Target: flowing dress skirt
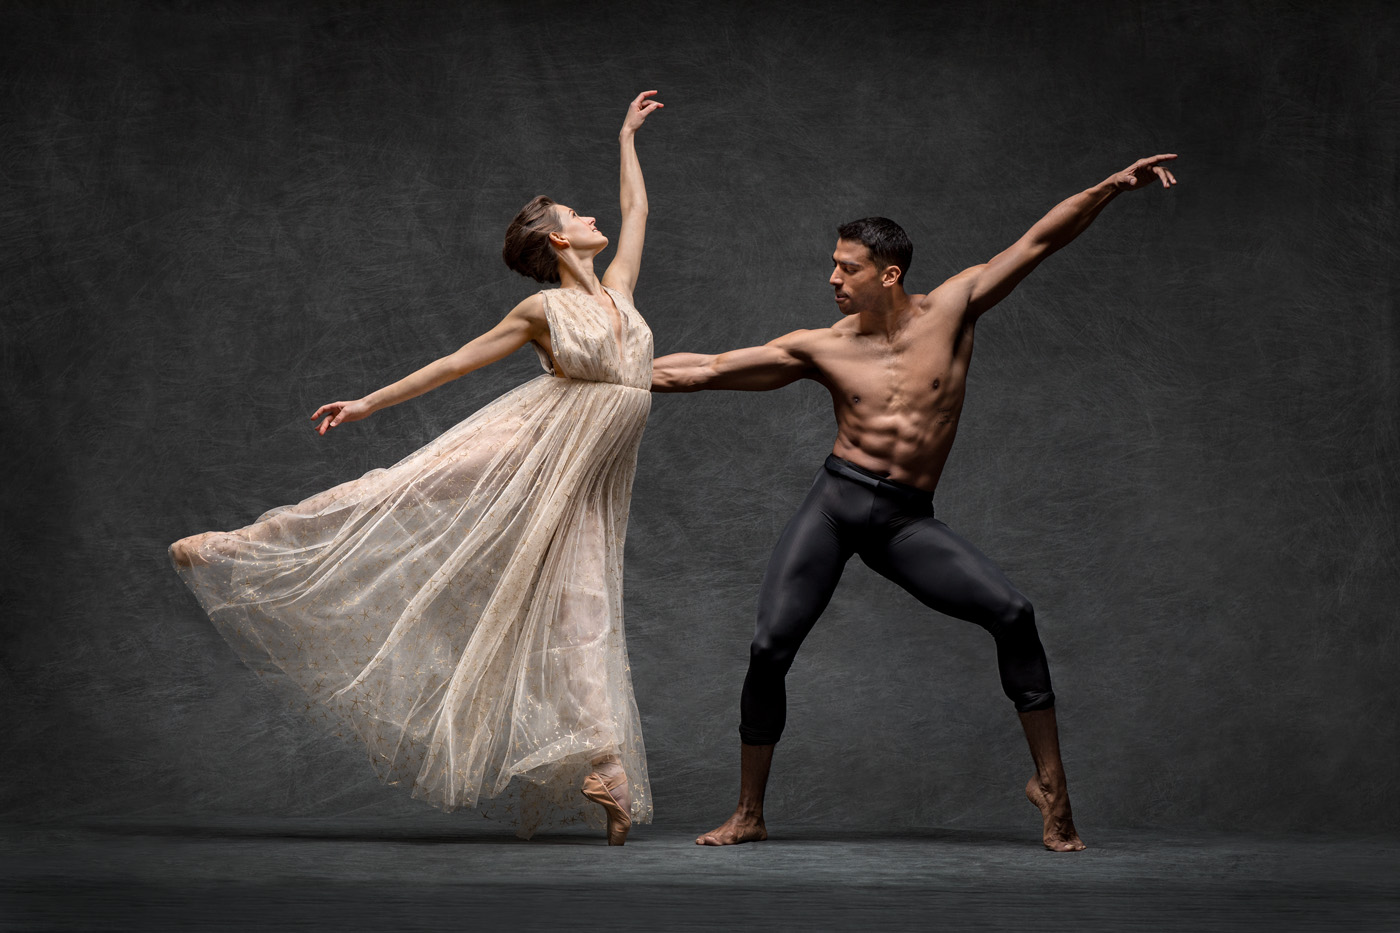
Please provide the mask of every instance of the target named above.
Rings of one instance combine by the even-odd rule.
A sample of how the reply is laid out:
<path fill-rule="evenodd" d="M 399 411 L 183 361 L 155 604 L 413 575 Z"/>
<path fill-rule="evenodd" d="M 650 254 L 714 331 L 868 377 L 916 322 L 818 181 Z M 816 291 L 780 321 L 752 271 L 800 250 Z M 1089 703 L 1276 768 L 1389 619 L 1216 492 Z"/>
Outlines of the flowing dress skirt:
<path fill-rule="evenodd" d="M 581 820 L 601 827 L 601 812 L 578 792 L 594 758 L 615 753 L 630 776 L 633 821 L 649 822 L 652 808 L 641 729 L 633 696 L 622 621 L 622 553 L 638 447 L 650 405 L 650 394 L 640 387 L 544 375 L 516 388 L 399 462 L 289 506 L 271 510 L 245 529 L 202 536 L 194 565 L 178 569 L 218 629 L 255 672 L 296 684 L 307 714 L 328 717 L 335 731 L 362 741 L 380 777 L 443 809 L 473 808 L 518 822 L 520 833 Z"/>

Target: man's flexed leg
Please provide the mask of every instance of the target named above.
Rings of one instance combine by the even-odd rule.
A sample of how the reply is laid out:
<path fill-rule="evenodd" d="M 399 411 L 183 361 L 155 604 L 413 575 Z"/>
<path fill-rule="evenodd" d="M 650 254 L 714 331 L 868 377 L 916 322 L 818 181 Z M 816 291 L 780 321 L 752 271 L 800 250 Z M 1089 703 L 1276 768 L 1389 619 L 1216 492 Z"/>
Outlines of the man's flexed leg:
<path fill-rule="evenodd" d="M 1075 830 L 1061 757 L 1049 671 L 1030 602 L 1010 582 L 998 566 L 967 541 L 930 515 L 913 521 L 891 523 L 892 533 L 877 545 L 862 549 L 861 556 L 869 566 L 910 592 L 924 604 L 944 614 L 980 625 L 992 634 L 996 642 L 999 673 L 1004 691 L 1016 706 L 1037 771 L 1026 786 L 1027 797 L 1042 813 L 1044 846 L 1055 851 L 1077 851 L 1086 848 Z"/>

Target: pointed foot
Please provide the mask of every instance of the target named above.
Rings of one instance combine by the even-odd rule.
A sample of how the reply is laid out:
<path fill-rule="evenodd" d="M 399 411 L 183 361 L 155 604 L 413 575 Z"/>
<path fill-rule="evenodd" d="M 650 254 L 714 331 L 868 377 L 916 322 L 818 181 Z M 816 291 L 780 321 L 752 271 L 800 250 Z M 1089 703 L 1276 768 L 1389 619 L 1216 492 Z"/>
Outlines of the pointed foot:
<path fill-rule="evenodd" d="M 584 779 L 582 792 L 585 797 L 603 807 L 607 822 L 607 841 L 610 846 L 624 846 L 632 822 L 630 812 L 631 799 L 629 781 L 620 764 L 610 763 L 601 765 Z"/>
<path fill-rule="evenodd" d="M 1067 789 L 1061 781 L 1058 785 L 1041 781 L 1038 776 L 1033 776 L 1026 785 L 1026 797 L 1041 811 L 1043 823 L 1043 843 L 1048 850 L 1059 852 L 1076 852 L 1088 848 L 1080 838 L 1074 826 Z"/>

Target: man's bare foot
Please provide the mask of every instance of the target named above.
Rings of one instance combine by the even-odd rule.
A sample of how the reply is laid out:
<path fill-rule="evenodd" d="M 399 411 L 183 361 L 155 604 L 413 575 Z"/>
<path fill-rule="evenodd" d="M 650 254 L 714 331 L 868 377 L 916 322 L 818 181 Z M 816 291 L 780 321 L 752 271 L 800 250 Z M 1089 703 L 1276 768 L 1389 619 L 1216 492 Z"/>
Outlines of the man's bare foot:
<path fill-rule="evenodd" d="M 1032 776 L 1025 788 L 1028 799 L 1041 811 L 1043 819 L 1043 843 L 1048 850 L 1059 852 L 1069 852 L 1085 850 L 1086 846 L 1079 837 L 1073 823 L 1067 790 L 1063 785 L 1057 788 L 1043 783 L 1038 776 Z"/>
<path fill-rule="evenodd" d="M 695 844 L 706 846 L 725 846 L 754 841 L 762 841 L 768 838 L 762 815 L 753 816 L 737 811 L 726 822 L 716 829 L 697 838 Z"/>

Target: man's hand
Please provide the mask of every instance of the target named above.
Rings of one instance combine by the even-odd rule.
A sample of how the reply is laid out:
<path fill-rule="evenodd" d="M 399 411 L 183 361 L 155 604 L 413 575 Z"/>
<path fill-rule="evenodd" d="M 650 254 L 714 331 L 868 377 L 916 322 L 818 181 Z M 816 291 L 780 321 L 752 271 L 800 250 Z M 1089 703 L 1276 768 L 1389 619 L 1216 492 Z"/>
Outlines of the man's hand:
<path fill-rule="evenodd" d="M 313 422 L 318 418 L 325 416 L 318 426 L 314 426 L 320 435 L 324 436 L 328 429 L 344 423 L 361 420 L 373 413 L 373 409 L 362 399 L 348 402 L 344 401 L 329 403 L 318 408 L 310 418 Z"/>
<path fill-rule="evenodd" d="M 1110 181 L 1117 191 L 1131 191 L 1147 187 L 1154 177 L 1160 180 L 1163 188 L 1169 188 L 1177 183 L 1175 176 L 1162 164 L 1177 159 L 1177 154 L 1162 154 L 1138 160 L 1123 171 L 1111 177 Z"/>
<path fill-rule="evenodd" d="M 658 101 L 646 100 L 651 96 L 657 94 L 657 90 L 650 90 L 640 93 L 630 104 L 620 134 L 624 136 L 634 134 L 642 125 L 645 120 L 653 111 L 663 108 L 664 104 Z"/>

